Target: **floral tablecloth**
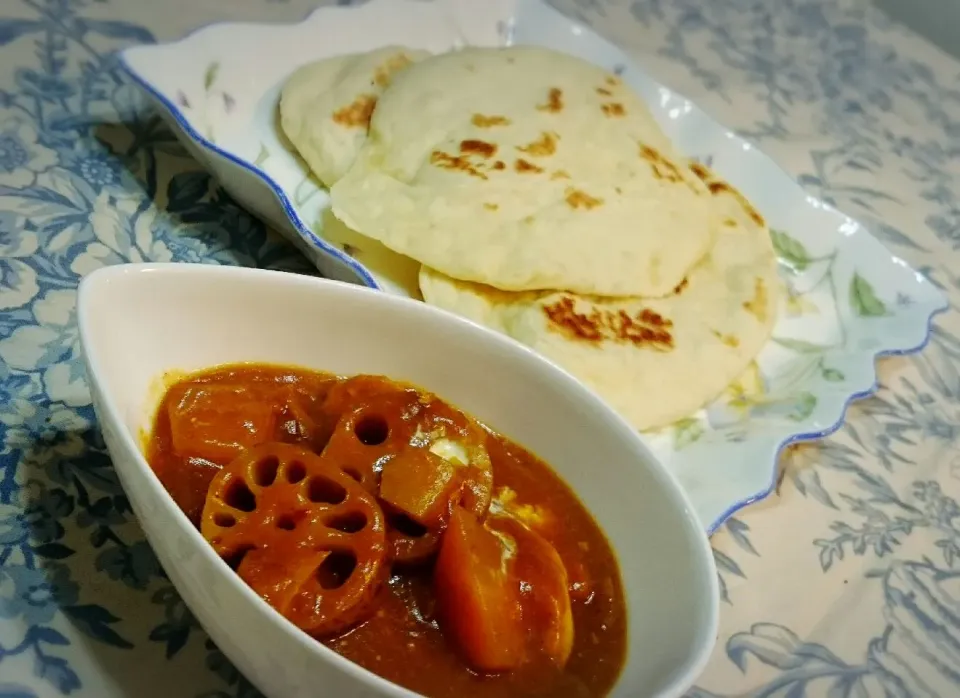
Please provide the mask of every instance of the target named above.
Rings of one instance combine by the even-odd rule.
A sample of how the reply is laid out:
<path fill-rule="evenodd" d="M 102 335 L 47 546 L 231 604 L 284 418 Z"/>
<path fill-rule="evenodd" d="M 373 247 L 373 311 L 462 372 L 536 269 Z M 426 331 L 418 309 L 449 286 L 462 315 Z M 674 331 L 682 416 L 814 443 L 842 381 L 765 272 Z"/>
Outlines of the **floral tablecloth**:
<path fill-rule="evenodd" d="M 79 277 L 102 265 L 141 260 L 203 261 L 308 271 L 305 260 L 239 207 L 183 151 L 118 72 L 114 51 L 130 43 L 170 39 L 217 19 L 298 20 L 315 2 L 274 0 L 4 0 L 0 5 L 0 698 L 60 696 L 155 698 L 257 696 L 192 619 L 159 567 L 122 494 L 95 424 L 79 355 L 74 293 Z M 842 431 L 818 444 L 792 448 L 783 459 L 783 480 L 776 495 L 741 512 L 713 537 L 723 590 L 722 635 L 693 696 L 958 696 L 960 692 L 960 323 L 953 311 L 938 318 L 929 347 L 919 356 L 883 361 L 878 396 L 853 406 Z M 956 300 L 960 299 L 960 65 L 861 3 L 842 0 L 562 0 L 557 4 L 632 50 L 647 69 L 759 144 L 815 194 L 870 225 L 877 236 Z"/>

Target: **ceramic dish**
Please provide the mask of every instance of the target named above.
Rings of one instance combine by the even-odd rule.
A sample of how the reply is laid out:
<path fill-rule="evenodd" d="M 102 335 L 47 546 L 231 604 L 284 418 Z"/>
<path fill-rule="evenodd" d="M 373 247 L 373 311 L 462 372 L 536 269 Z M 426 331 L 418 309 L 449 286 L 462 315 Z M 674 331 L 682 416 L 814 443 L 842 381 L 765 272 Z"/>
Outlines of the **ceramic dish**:
<path fill-rule="evenodd" d="M 741 190 L 769 221 L 789 293 L 773 338 L 746 379 L 699 413 L 659 432 L 643 435 L 651 449 L 679 476 L 706 528 L 712 531 L 743 505 L 769 494 L 775 482 L 778 453 L 787 443 L 824 436 L 839 427 L 848 403 L 875 390 L 875 358 L 919 350 L 926 342 L 932 316 L 947 307 L 942 295 L 924 278 L 888 252 L 861 225 L 810 196 L 766 156 L 710 118 L 691 102 L 648 77 L 623 51 L 538 0 L 439 0 L 432 2 L 373 0 L 353 7 L 324 7 L 295 25 L 218 24 L 199 31 L 178 42 L 127 49 L 121 57 L 129 72 L 156 102 L 180 138 L 239 201 L 286 233 L 328 277 L 353 281 L 401 295 L 416 295 L 416 264 L 344 229 L 327 214 L 328 199 L 280 136 L 275 121 L 278 94 L 285 77 L 300 65 L 326 56 L 397 43 L 438 52 L 464 45 L 538 44 L 577 55 L 616 72 L 645 98 L 659 122 L 683 152 L 707 164 Z"/>
<path fill-rule="evenodd" d="M 147 536 L 174 585 L 215 642 L 239 669 L 269 697 L 315 696 L 318 685 L 330 696 L 413 696 L 366 671 L 304 635 L 253 593 L 216 554 L 167 494 L 141 453 L 141 432 L 149 428 L 158 397 L 158 378 L 171 369 L 187 371 L 239 361 L 291 364 L 343 374 L 374 373 L 412 382 L 438 394 L 542 456 L 576 491 L 608 537 L 621 565 L 629 618 L 627 663 L 612 696 L 660 695 L 679 696 L 693 682 L 709 656 L 717 632 L 718 590 L 711 549 L 689 502 L 673 476 L 649 452 L 628 425 L 574 379 L 515 342 L 422 303 L 343 283 L 275 272 L 215 266 L 170 264 L 113 266 L 96 271 L 81 282 L 78 304 L 80 334 L 96 413 L 119 478 Z M 589 462 L 603 462 L 603 469 L 584 467 Z M 286 320 L 310 316 L 309 323 Z"/>

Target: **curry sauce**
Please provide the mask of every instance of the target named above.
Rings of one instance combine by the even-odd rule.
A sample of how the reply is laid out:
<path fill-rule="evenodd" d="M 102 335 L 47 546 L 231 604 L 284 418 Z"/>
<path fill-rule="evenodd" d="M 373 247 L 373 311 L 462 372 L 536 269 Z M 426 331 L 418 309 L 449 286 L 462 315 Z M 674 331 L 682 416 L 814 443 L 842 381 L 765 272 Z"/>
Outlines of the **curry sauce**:
<path fill-rule="evenodd" d="M 428 392 L 378 376 L 344 378 L 310 370 L 254 364 L 223 366 L 187 377 L 170 386 L 161 401 L 146 448 L 150 465 L 179 506 L 239 576 L 287 618 L 336 652 L 384 678 L 431 698 L 569 696 L 605 696 L 616 682 L 626 654 L 626 612 L 617 561 L 603 533 L 569 487 L 538 457 Z"/>

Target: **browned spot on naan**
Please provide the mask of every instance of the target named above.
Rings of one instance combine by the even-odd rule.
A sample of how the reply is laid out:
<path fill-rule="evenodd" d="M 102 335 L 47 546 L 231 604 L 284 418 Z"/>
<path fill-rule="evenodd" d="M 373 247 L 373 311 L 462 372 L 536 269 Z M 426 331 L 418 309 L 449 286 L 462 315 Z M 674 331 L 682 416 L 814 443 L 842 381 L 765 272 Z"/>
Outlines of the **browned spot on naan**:
<path fill-rule="evenodd" d="M 496 126 L 505 126 L 510 124 L 511 122 L 507 117 L 494 115 L 493 116 L 489 116 L 477 113 L 473 115 L 472 120 L 471 119 L 473 125 L 479 128 L 488 128 Z"/>
<path fill-rule="evenodd" d="M 601 109 L 604 115 L 611 118 L 617 118 L 625 116 L 626 112 L 624 106 L 620 103 L 605 103 L 601 105 Z"/>
<path fill-rule="evenodd" d="M 538 110 L 554 113 L 560 112 L 564 107 L 562 90 L 555 87 L 549 90 L 547 103 L 536 106 Z"/>
<path fill-rule="evenodd" d="M 571 208 L 576 209 L 582 209 L 589 210 L 602 205 L 603 199 L 594 197 L 582 191 L 571 187 L 566 190 L 566 201 Z"/>
<path fill-rule="evenodd" d="M 398 54 L 391 57 L 377 67 L 374 73 L 374 83 L 378 86 L 382 88 L 388 85 L 393 74 L 398 71 L 408 66 L 412 63 L 411 59 L 405 54 Z"/>
<path fill-rule="evenodd" d="M 569 296 L 563 296 L 554 303 L 542 306 L 549 323 L 549 327 L 568 338 L 593 344 L 600 344 L 606 341 L 663 351 L 668 351 L 673 348 L 673 338 L 671 334 L 672 322 L 652 310 L 644 309 L 631 315 L 623 310 L 611 310 L 592 306 L 588 312 L 578 312 L 575 300 Z"/>
<path fill-rule="evenodd" d="M 482 172 L 466 157 L 457 155 L 453 155 L 438 150 L 431 153 L 430 163 L 440 168 L 455 171 L 459 171 L 483 179 L 487 179 L 487 176 Z"/>
<path fill-rule="evenodd" d="M 460 153 L 466 155 L 477 155 L 484 158 L 489 158 L 496 154 L 498 147 L 496 144 L 474 139 L 462 140 L 460 146 Z"/>
<path fill-rule="evenodd" d="M 753 298 L 749 301 L 743 302 L 743 308 L 760 322 L 765 323 L 767 319 L 768 291 L 762 278 L 756 277 L 755 281 Z"/>
<path fill-rule="evenodd" d="M 673 162 L 663 156 L 660 152 L 653 148 L 644 144 L 640 144 L 640 154 L 641 158 L 647 160 L 655 177 L 669 182 L 678 183 L 684 181 L 682 176 L 679 170 Z"/>
<path fill-rule="evenodd" d="M 716 330 L 711 330 L 715 337 L 724 345 L 734 349 L 739 347 L 740 343 L 739 339 L 732 335 L 726 335 Z"/>
<path fill-rule="evenodd" d="M 333 121 L 338 124 L 350 128 L 365 128 L 369 127 L 371 117 L 377 102 L 377 98 L 373 95 L 369 94 L 361 94 L 350 104 L 334 112 L 332 116 Z"/>
<path fill-rule="evenodd" d="M 550 132 L 542 132 L 540 138 L 524 146 L 518 146 L 517 149 L 530 155 L 536 157 L 544 157 L 552 155 L 556 152 L 559 137 L 556 133 Z"/>
<path fill-rule="evenodd" d="M 524 159 L 520 158 L 515 161 L 515 168 L 518 173 L 534 173 L 532 174 L 542 173 L 544 169 Z"/>

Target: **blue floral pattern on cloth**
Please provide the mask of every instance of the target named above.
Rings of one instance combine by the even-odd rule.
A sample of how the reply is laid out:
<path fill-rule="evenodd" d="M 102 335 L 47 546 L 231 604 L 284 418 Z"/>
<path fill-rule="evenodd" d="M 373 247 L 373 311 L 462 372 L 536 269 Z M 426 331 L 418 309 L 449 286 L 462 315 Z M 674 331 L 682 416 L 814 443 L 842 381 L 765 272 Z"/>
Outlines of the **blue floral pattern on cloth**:
<path fill-rule="evenodd" d="M 193 162 L 118 70 L 113 52 L 128 44 L 175 37 L 219 19 L 298 20 L 316 3 L 303 0 L 238 0 L 218 6 L 182 3 L 175 12 L 144 0 L 8 0 L 0 15 L 0 698 L 61 696 L 226 698 L 258 695 L 209 641 L 176 594 L 134 520 L 97 432 L 78 352 L 74 296 L 79 277 L 103 265 L 142 260 L 239 264 L 313 273 L 304 258 L 242 209 Z M 919 356 L 883 361 L 879 395 L 853 407 L 841 432 L 818 444 L 793 447 L 785 455 L 778 493 L 726 522 L 713 541 L 725 603 L 719 645 L 693 696 L 956 696 L 960 689 L 960 325 L 953 311 L 938 318 L 930 346 Z M 960 286 L 960 64 L 853 0 L 565 0 L 555 3 L 632 51 L 645 68 L 763 147 L 815 195 L 870 225 L 874 233 L 957 302 Z"/>

